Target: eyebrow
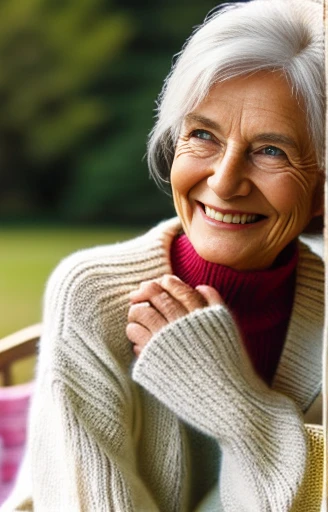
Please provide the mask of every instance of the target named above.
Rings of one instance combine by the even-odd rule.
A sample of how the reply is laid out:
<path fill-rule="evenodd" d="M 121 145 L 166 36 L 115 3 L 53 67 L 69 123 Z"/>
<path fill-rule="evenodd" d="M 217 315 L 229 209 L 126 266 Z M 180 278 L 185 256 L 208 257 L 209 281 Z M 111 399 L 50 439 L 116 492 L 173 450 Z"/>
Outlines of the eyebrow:
<path fill-rule="evenodd" d="M 286 146 L 290 147 L 294 149 L 298 149 L 296 142 L 292 138 L 282 134 L 273 132 L 265 132 L 263 133 L 257 134 L 253 140 L 255 141 L 261 141 L 276 144 L 282 144 Z M 185 122 L 195 122 L 200 123 L 204 126 L 208 128 L 220 131 L 221 129 L 220 125 L 214 121 L 207 117 L 199 114 L 194 113 L 190 113 L 185 116 Z"/>
<path fill-rule="evenodd" d="M 209 128 L 217 130 L 220 130 L 220 126 L 214 121 L 204 116 L 194 113 L 189 113 L 184 118 L 186 122 L 196 122 L 200 123 Z"/>
<path fill-rule="evenodd" d="M 295 141 L 291 138 L 282 134 L 274 133 L 261 133 L 257 135 L 254 139 L 254 141 L 260 141 L 272 143 L 277 144 L 282 144 L 286 146 L 288 146 L 294 149 L 298 149 L 298 147 Z"/>

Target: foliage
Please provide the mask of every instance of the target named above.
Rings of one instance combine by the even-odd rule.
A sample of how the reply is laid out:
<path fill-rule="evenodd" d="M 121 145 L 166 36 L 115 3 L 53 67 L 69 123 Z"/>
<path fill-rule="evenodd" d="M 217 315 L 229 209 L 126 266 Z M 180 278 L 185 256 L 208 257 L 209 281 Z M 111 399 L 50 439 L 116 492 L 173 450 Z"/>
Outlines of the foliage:
<path fill-rule="evenodd" d="M 173 54 L 178 52 L 196 24 L 201 23 L 208 11 L 215 6 L 212 0 L 190 0 L 187 6 L 182 2 L 171 0 L 160 0 L 156 2 L 121 0 L 116 3 L 104 0 L 3 0 L 0 4 L 0 164 L 1 168 L 0 215 L 7 216 L 36 214 L 64 220 L 139 222 L 158 219 L 172 214 L 171 201 L 156 189 L 149 179 L 146 163 L 143 159 L 146 148 L 147 135 L 152 127 L 155 101 L 170 67 Z"/>
<path fill-rule="evenodd" d="M 128 15 L 118 10 L 109 10 L 104 0 L 70 0 L 66 2 L 50 0 L 3 0 L 0 4 L 0 114 L 1 166 L 2 193 L 6 192 L 6 197 L 1 198 L 2 210 L 8 203 L 8 193 L 19 188 L 29 201 L 38 196 L 37 186 L 42 180 L 41 176 L 60 162 L 68 163 L 70 154 L 80 148 L 87 136 L 110 119 L 110 111 L 101 96 L 92 93 L 92 87 L 100 80 L 105 68 L 122 49 L 133 33 L 132 25 Z M 53 185 L 58 173 L 54 172 Z"/>
<path fill-rule="evenodd" d="M 196 24 L 201 23 L 208 12 L 214 6 L 212 1 L 197 2 L 189 1 L 187 10 L 182 3 L 170 1 L 153 3 L 139 2 L 137 9 L 129 9 L 129 14 L 135 20 L 136 34 L 126 51 L 117 63 L 116 72 L 111 78 L 108 88 L 110 95 L 116 99 L 111 122 L 103 133 L 102 140 L 81 152 L 70 185 L 67 189 L 61 208 L 71 218 L 114 219 L 121 222 L 143 222 L 169 216 L 173 213 L 172 201 L 149 180 L 146 162 L 143 158 L 146 150 L 147 136 L 153 124 L 155 100 L 161 89 L 163 81 L 171 66 L 172 56 L 178 52 Z"/>

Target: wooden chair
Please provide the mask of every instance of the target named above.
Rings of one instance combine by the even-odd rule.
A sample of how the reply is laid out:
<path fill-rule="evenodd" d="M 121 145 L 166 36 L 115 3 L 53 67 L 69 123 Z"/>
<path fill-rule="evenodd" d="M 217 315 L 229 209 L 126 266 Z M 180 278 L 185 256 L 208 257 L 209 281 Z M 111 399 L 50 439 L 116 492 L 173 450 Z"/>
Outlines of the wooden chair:
<path fill-rule="evenodd" d="M 0 374 L 2 374 L 2 384 L 5 386 L 9 386 L 13 384 L 12 379 L 12 364 L 18 360 L 36 353 L 36 346 L 41 334 L 41 324 L 35 324 L 18 331 L 0 340 Z"/>

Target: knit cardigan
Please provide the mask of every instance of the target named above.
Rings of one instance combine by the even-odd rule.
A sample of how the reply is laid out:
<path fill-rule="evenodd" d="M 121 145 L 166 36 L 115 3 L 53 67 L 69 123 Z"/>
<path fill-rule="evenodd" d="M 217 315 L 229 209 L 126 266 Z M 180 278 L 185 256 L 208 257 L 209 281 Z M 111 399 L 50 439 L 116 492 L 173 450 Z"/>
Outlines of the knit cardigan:
<path fill-rule="evenodd" d="M 293 311 L 284 348 L 271 389 L 257 377 L 242 346 L 236 326 L 227 308 L 221 305 L 197 310 L 170 324 L 155 334 L 136 361 L 125 333 L 129 303 L 129 292 L 136 289 L 142 281 L 157 278 L 171 271 L 169 252 L 173 238 L 182 227 L 176 218 L 162 223 L 144 235 L 128 242 L 81 251 L 65 259 L 51 275 L 45 295 L 44 324 L 39 353 L 35 393 L 30 414 L 27 454 L 14 492 L 1 511 L 70 512 L 187 512 L 197 510 L 222 510 L 199 505 L 213 484 L 206 476 L 206 468 L 211 465 L 209 446 L 220 446 L 221 454 L 220 474 L 216 478 L 223 510 L 227 512 L 281 512 L 296 510 L 307 465 L 307 445 L 302 412 L 306 411 L 321 389 L 321 360 L 324 292 L 322 260 L 301 243 Z M 200 441 L 198 478 L 191 480 L 194 447 L 190 449 L 190 431 L 205 442 L 204 449 Z"/>

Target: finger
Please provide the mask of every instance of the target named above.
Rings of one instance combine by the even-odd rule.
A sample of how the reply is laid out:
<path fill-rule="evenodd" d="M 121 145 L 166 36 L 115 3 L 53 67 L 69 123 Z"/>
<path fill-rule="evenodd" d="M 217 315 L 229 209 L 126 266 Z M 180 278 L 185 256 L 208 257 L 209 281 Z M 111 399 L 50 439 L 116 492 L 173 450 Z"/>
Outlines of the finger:
<path fill-rule="evenodd" d="M 143 347 L 141 347 L 137 345 L 133 345 L 133 351 L 136 357 L 140 357 L 139 356 L 142 351 Z"/>
<path fill-rule="evenodd" d="M 187 312 L 190 312 L 196 309 L 206 307 L 207 303 L 203 295 L 193 288 L 185 283 L 180 279 L 176 276 L 172 275 L 164 275 L 161 281 L 162 287 L 177 301 L 183 305 Z"/>
<path fill-rule="evenodd" d="M 179 318 L 188 314 L 188 310 L 182 303 L 178 301 L 174 298 L 165 290 L 161 288 L 160 292 L 150 298 L 151 303 L 161 315 L 165 318 L 168 323 L 173 322 Z"/>
<path fill-rule="evenodd" d="M 141 325 L 147 329 L 152 333 L 155 333 L 167 324 L 167 322 L 160 312 L 158 311 L 147 301 L 147 302 L 136 303 L 131 305 L 129 309 L 128 316 L 128 322 L 133 322 Z"/>
<path fill-rule="evenodd" d="M 196 287 L 196 289 L 203 297 L 208 305 L 211 306 L 217 305 L 224 304 L 224 302 L 221 296 L 213 287 L 205 285 L 200 285 Z"/>
<path fill-rule="evenodd" d="M 188 313 L 189 311 L 183 304 L 170 295 L 169 291 L 166 291 L 158 280 L 150 281 L 142 283 L 137 294 L 136 292 L 132 297 L 134 301 L 139 300 L 150 302 L 165 319 L 168 322 L 172 322 Z"/>
<path fill-rule="evenodd" d="M 138 345 L 140 347 L 144 347 L 149 341 L 152 335 L 152 333 L 142 325 L 132 322 L 131 322 L 127 324 L 126 330 L 126 334 L 128 338 L 134 345 Z"/>
<path fill-rule="evenodd" d="M 151 296 L 157 293 L 160 293 L 162 287 L 159 285 L 158 280 L 148 280 L 150 281 L 145 281 L 141 283 L 138 289 L 131 292 L 130 291 L 129 297 L 131 302 L 133 303 L 137 302 L 148 301 L 150 297 Z"/>

